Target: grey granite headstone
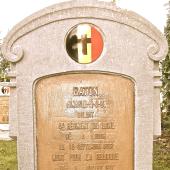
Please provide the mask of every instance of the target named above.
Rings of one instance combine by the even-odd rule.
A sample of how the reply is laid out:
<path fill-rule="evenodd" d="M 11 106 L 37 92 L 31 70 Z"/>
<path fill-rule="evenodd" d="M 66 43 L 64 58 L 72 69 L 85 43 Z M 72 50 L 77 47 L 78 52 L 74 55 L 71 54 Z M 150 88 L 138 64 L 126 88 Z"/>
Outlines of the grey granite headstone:
<path fill-rule="evenodd" d="M 40 11 L 27 18 L 13 28 L 6 37 L 3 46 L 3 53 L 7 60 L 11 62 L 11 71 L 9 74 L 11 81 L 8 85 L 11 87 L 9 119 L 10 125 L 10 136 L 17 139 L 18 155 L 18 164 L 19 170 L 79 170 L 152 170 L 153 137 L 161 135 L 160 102 L 160 89 L 161 85 L 159 67 L 159 61 L 165 57 L 168 49 L 166 40 L 159 30 L 145 19 L 135 13 L 115 7 L 115 3 L 87 0 L 85 1 L 72 1 L 51 6 Z M 86 35 L 80 28 L 81 24 L 85 29 Z"/>

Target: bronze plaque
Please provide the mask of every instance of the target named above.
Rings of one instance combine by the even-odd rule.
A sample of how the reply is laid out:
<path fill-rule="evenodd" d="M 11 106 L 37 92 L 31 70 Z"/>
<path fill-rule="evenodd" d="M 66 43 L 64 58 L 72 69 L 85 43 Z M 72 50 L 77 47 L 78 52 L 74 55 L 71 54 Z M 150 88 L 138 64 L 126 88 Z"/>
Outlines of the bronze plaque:
<path fill-rule="evenodd" d="M 51 77 L 47 77 L 38 81 L 35 86 L 36 123 L 37 151 L 37 162 L 38 170 L 133 170 L 134 164 L 134 83 L 129 79 L 119 75 L 96 73 L 82 73 L 76 74 L 59 75 Z"/>

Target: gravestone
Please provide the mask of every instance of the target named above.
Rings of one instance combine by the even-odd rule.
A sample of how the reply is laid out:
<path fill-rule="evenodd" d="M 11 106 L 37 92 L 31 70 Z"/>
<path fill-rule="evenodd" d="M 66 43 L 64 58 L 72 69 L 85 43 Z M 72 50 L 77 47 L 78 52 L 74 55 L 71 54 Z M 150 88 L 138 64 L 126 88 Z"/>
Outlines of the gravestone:
<path fill-rule="evenodd" d="M 8 123 L 8 117 L 9 103 L 8 104 L 9 100 L 9 97 L 7 96 L 0 96 L 0 124 L 3 124 Z"/>
<path fill-rule="evenodd" d="M 8 119 L 9 103 L 9 96 L 10 92 L 8 91 L 10 91 L 9 87 L 1 86 L 0 87 L 0 124 L 6 124 L 8 123 Z"/>
<path fill-rule="evenodd" d="M 3 46 L 3 54 L 11 63 L 11 71 L 9 75 L 12 81 L 8 84 L 11 88 L 10 103 L 10 136 L 17 139 L 18 155 L 18 165 L 20 170 L 124 170 L 152 170 L 153 138 L 161 135 L 160 102 L 160 87 L 161 87 L 159 67 L 159 61 L 165 57 L 167 53 L 167 42 L 163 35 L 150 23 L 140 16 L 132 12 L 118 8 L 114 3 L 94 1 L 91 0 L 83 1 L 78 0 L 54 5 L 40 11 L 25 19 L 11 30 L 5 39 Z"/>
<path fill-rule="evenodd" d="M 9 126 L 8 122 L 9 112 L 9 91 L 10 89 L 8 87 L 0 86 L 0 140 L 10 140 L 9 135 Z"/>

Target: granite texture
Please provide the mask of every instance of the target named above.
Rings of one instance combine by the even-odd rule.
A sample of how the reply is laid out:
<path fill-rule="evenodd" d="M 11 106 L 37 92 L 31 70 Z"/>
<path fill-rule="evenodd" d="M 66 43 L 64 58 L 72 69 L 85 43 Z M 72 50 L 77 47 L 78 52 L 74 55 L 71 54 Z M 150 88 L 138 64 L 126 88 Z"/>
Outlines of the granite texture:
<path fill-rule="evenodd" d="M 159 67 L 158 62 L 166 56 L 168 49 L 166 40 L 159 30 L 142 17 L 135 13 L 130 11 L 120 9 L 110 2 L 102 2 L 90 0 L 84 1 L 77 0 L 63 3 L 51 6 L 40 11 L 27 18 L 13 28 L 6 37 L 3 46 L 3 53 L 6 58 L 12 62 L 11 78 L 11 83 L 8 85 L 11 86 L 10 107 L 10 136 L 17 137 L 18 147 L 18 162 L 19 170 L 36 170 L 36 114 L 34 106 L 34 86 L 39 79 L 51 75 L 63 74 L 71 72 L 96 72 L 94 73 L 106 72 L 124 75 L 135 82 L 135 141 L 134 170 L 152 170 L 153 136 L 159 136 L 161 133 L 160 108 L 160 98 L 159 94 L 161 85 Z M 92 23 L 102 30 L 104 37 L 104 50 L 100 58 L 93 63 L 84 65 L 74 62 L 68 55 L 65 49 L 65 37 L 70 29 L 80 23 Z"/>

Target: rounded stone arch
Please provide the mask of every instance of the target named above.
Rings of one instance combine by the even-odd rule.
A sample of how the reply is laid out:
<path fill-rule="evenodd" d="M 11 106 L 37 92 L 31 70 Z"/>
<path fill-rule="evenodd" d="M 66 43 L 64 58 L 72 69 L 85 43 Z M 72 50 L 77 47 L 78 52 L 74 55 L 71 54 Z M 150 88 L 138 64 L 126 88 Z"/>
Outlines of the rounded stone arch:
<path fill-rule="evenodd" d="M 121 9 L 116 7 L 115 3 L 111 2 L 101 2 L 97 0 L 93 1 L 90 0 L 86 1 L 81 1 L 77 0 L 75 1 L 71 1 L 53 5 L 46 8 L 28 17 L 14 27 L 8 34 L 4 42 L 2 47 L 2 51 L 6 59 L 11 62 L 15 63 L 21 60 L 24 55 L 24 49 L 20 46 L 16 46 L 14 45 L 16 41 L 24 36 L 29 33 L 41 27 L 51 23 L 68 19 L 82 18 L 97 19 L 102 19 L 118 23 L 129 26 L 147 36 L 155 42 L 148 47 L 148 57 L 155 61 L 159 61 L 164 57 L 167 52 L 167 42 L 165 38 L 155 26 L 141 16 L 133 12 Z M 103 16 L 95 15 L 95 11 L 103 12 L 108 15 Z M 70 11 L 72 14 L 71 18 L 69 15 Z"/>

